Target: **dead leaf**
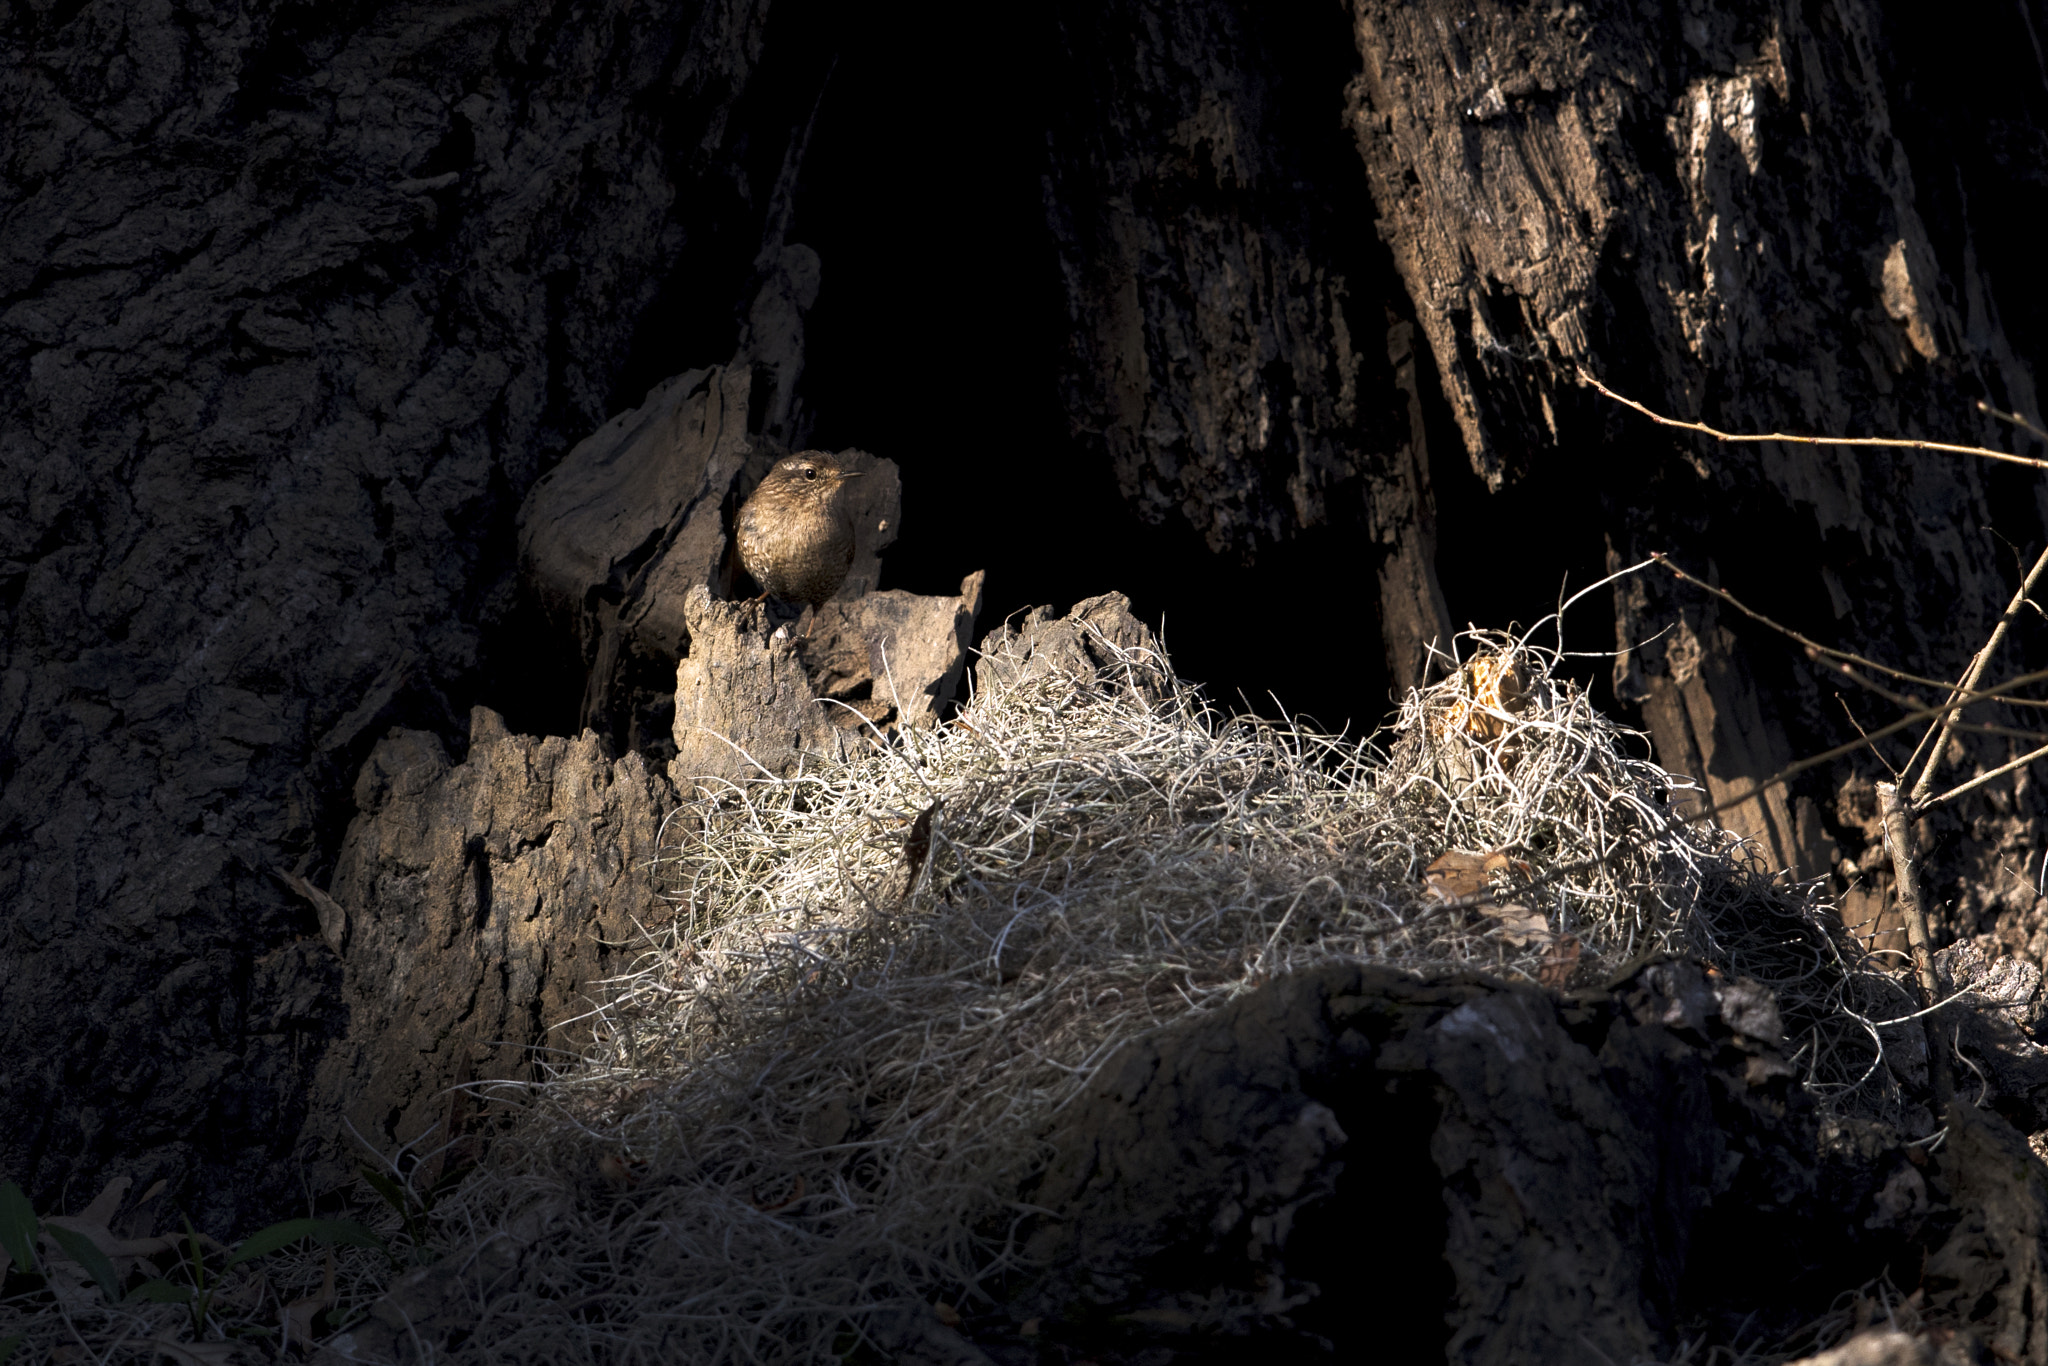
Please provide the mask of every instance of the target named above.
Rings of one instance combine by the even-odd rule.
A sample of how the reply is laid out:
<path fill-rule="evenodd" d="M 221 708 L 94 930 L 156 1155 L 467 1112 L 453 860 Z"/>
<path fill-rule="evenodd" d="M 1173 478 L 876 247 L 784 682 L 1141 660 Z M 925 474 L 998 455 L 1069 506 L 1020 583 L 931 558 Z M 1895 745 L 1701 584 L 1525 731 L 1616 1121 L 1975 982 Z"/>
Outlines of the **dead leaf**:
<path fill-rule="evenodd" d="M 904 894 L 908 895 L 915 885 L 918 874 L 929 856 L 933 816 L 942 804 L 943 798 L 935 798 L 916 818 L 904 844 L 905 863 L 908 869 Z"/>
<path fill-rule="evenodd" d="M 349 927 L 349 920 L 346 910 L 330 896 L 300 876 L 284 869 L 274 867 L 271 871 L 278 880 L 304 899 L 315 909 L 323 939 L 334 952 L 338 954 L 345 948 Z"/>
<path fill-rule="evenodd" d="M 940 1323 L 950 1328 L 957 1328 L 962 1323 L 962 1317 L 957 1309 L 949 1303 L 944 1301 L 936 1301 L 933 1306 L 935 1314 Z"/>
<path fill-rule="evenodd" d="M 1460 900 L 1482 894 L 1489 889 L 1484 867 L 1488 855 L 1453 849 L 1446 852 L 1430 863 L 1424 871 L 1424 884 L 1431 894 L 1443 901 Z"/>
<path fill-rule="evenodd" d="M 1533 871 L 1527 862 L 1512 858 L 1503 849 L 1480 853 L 1453 849 L 1446 852 L 1430 863 L 1424 870 L 1424 882 L 1427 889 L 1440 900 L 1461 900 L 1486 894 L 1495 887 L 1497 878 L 1514 876 L 1529 877 Z"/>
<path fill-rule="evenodd" d="M 49 1216 L 40 1221 L 44 1227 L 62 1228 L 84 1236 L 112 1260 L 116 1270 L 124 1279 L 133 1271 L 139 1259 L 153 1257 L 182 1246 L 183 1236 L 159 1236 L 137 1239 L 120 1239 L 102 1222 L 81 1216 Z M 43 1242 L 57 1257 L 68 1261 L 68 1257 L 46 1236 Z M 97 1200 L 89 1210 L 100 1206 Z M 202 1242 L 210 1241 L 201 1234 Z"/>
<path fill-rule="evenodd" d="M 1540 913 L 1520 904 L 1500 904 L 1488 902 L 1480 905 L 1477 910 L 1502 924 L 1501 939 L 1513 947 L 1520 947 L 1549 942 L 1553 937 L 1546 920 Z"/>
<path fill-rule="evenodd" d="M 308 1347 L 314 1344 L 315 1337 L 313 1324 L 318 1315 L 335 1304 L 336 1261 L 331 1250 L 327 1255 L 322 1287 L 314 1294 L 295 1301 L 285 1308 L 285 1347 L 295 1340 Z"/>
<path fill-rule="evenodd" d="M 109 1224 L 126 1192 L 132 1184 L 132 1177 L 122 1176 L 109 1181 L 96 1198 L 75 1218 L 86 1223 L 95 1223 L 103 1227 Z"/>
<path fill-rule="evenodd" d="M 152 1204 L 168 1190 L 168 1180 L 159 1177 L 150 1187 L 130 1208 L 117 1231 L 126 1239 L 133 1240 L 148 1237 L 155 1233 L 156 1216 L 162 1211 L 151 1208 Z"/>
<path fill-rule="evenodd" d="M 1546 954 L 1535 975 L 1539 984 L 1551 990 L 1562 990 L 1566 988 L 1583 955 L 1583 946 L 1575 937 L 1566 936 L 1557 940 Z"/>
<path fill-rule="evenodd" d="M 53 1241 L 45 1237 L 39 1251 L 41 1266 L 46 1278 L 46 1285 L 61 1306 L 74 1313 L 90 1311 L 95 1304 L 103 1304 L 104 1297 L 83 1268 L 69 1259 Z"/>

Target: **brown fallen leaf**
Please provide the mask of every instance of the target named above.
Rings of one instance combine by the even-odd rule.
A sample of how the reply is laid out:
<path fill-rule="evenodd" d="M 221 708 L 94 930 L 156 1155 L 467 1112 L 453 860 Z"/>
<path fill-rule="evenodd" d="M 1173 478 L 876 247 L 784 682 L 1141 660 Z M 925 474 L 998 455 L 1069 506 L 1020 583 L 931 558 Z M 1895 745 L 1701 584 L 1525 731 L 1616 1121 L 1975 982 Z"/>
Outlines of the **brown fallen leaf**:
<path fill-rule="evenodd" d="M 1460 900 L 1485 894 L 1493 888 L 1496 877 L 1518 875 L 1527 878 L 1533 871 L 1528 863 L 1511 857 L 1503 850 L 1476 852 L 1452 849 L 1439 856 L 1424 869 L 1424 881 L 1427 889 L 1440 900 Z"/>
<path fill-rule="evenodd" d="M 1483 893 L 1489 889 L 1484 870 L 1486 855 L 1453 849 L 1446 852 L 1430 863 L 1424 871 L 1423 881 L 1428 891 L 1441 901 L 1460 900 Z"/>
<path fill-rule="evenodd" d="M 321 1312 L 333 1306 L 335 1297 L 336 1260 L 331 1250 L 327 1255 L 322 1286 L 315 1294 L 297 1300 L 286 1307 L 284 1344 L 287 1348 L 294 1340 L 309 1348 L 315 1342 L 314 1321 Z"/>
<path fill-rule="evenodd" d="M 79 1220 L 104 1226 L 110 1222 L 126 1192 L 132 1184 L 132 1177 L 120 1176 L 110 1181 L 87 1207 L 74 1217 Z"/>
<path fill-rule="evenodd" d="M 125 1176 L 110 1181 L 79 1215 L 47 1215 L 40 1221 L 44 1229 L 58 1228 L 83 1236 L 110 1258 L 117 1274 L 124 1280 L 136 1269 L 139 1259 L 153 1257 L 181 1246 L 184 1238 L 169 1236 L 123 1239 L 112 1231 L 108 1225 L 133 1181 Z M 42 1240 L 46 1257 L 68 1264 L 69 1257 L 46 1232 Z M 157 1191 L 154 1187 L 146 1199 L 153 1198 Z"/>
<path fill-rule="evenodd" d="M 1463 665 L 1458 674 L 1458 695 L 1454 704 L 1431 723 L 1438 734 L 1447 735 L 1460 732 L 1486 743 L 1502 737 L 1530 703 L 1529 679 L 1509 652 L 1476 656 Z"/>
<path fill-rule="evenodd" d="M 1477 907 L 1479 912 L 1501 923 L 1501 939 L 1515 948 L 1549 942 L 1553 937 L 1545 917 L 1528 907 L 1513 903 L 1503 904 L 1488 902 Z"/>
<path fill-rule="evenodd" d="M 1492 893 L 1504 878 L 1531 876 L 1532 870 L 1527 862 L 1513 858 L 1502 849 L 1482 853 L 1453 849 L 1433 860 L 1424 871 L 1424 885 L 1440 901 L 1468 900 Z M 1488 900 L 1479 903 L 1475 909 L 1502 924 L 1502 940 L 1515 947 L 1547 942 L 1553 937 L 1544 916 L 1525 905 Z"/>
<path fill-rule="evenodd" d="M 908 896 L 915 885 L 917 877 L 929 855 L 933 816 L 942 804 L 943 798 L 935 798 L 916 818 L 905 840 L 904 853 L 907 872 L 904 895 Z"/>
<path fill-rule="evenodd" d="M 944 1301 L 936 1301 L 933 1306 L 935 1315 L 944 1326 L 957 1328 L 962 1323 L 962 1317 L 957 1309 L 949 1303 Z"/>
<path fill-rule="evenodd" d="M 1574 936 L 1564 936 L 1554 942 L 1539 966 L 1536 976 L 1540 985 L 1552 990 L 1562 990 L 1567 987 L 1583 955 L 1583 946 Z"/>

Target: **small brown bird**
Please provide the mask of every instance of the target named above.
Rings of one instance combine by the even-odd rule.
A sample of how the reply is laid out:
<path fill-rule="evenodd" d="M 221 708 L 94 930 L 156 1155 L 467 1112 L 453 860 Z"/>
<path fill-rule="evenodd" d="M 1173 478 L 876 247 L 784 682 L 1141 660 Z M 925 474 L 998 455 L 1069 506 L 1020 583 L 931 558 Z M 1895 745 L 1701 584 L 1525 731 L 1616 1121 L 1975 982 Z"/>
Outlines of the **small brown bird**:
<path fill-rule="evenodd" d="M 859 475 L 827 453 L 807 450 L 778 461 L 744 504 L 736 517 L 735 534 L 740 563 L 767 595 L 802 604 L 819 604 L 830 598 L 844 582 L 855 554 L 855 530 L 851 513 L 842 494 L 847 481 Z"/>

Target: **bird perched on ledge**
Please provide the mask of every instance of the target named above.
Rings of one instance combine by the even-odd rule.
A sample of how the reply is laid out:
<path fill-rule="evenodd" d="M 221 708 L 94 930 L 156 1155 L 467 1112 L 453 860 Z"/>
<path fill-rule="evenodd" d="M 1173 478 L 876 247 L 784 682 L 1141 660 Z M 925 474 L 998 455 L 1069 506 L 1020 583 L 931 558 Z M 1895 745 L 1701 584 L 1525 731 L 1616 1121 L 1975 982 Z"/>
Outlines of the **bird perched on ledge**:
<path fill-rule="evenodd" d="M 804 451 L 778 461 L 740 509 L 735 522 L 735 538 L 741 564 L 766 594 L 794 603 L 816 605 L 833 597 L 845 580 L 855 554 L 855 531 L 851 513 L 842 494 L 847 481 L 859 474 L 826 452 Z"/>

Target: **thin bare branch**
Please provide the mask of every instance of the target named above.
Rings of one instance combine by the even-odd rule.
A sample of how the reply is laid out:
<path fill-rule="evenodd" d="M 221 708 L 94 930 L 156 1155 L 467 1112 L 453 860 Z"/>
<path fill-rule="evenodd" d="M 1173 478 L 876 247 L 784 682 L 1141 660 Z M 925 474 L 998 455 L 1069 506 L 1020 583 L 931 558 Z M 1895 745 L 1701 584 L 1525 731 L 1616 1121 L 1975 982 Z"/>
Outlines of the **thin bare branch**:
<path fill-rule="evenodd" d="M 1823 645 L 1751 608 L 1724 590 L 1683 570 L 1667 554 L 1660 553 L 1652 557 L 1678 578 L 1704 591 L 1771 629 L 1799 643 L 1810 651 L 1836 659 L 1843 660 L 1909 682 L 1945 691 L 1953 687 L 1949 681 L 1915 674 L 1886 665 L 1857 654 Z"/>
<path fill-rule="evenodd" d="M 1954 695 L 1966 695 L 1973 690 L 2019 614 L 2035 584 L 2048 569 L 2048 545 L 2043 550 L 2023 581 L 1983 647 L 1976 653 L 1963 677 L 1954 690 Z M 1906 768 L 1909 773 L 1925 749 L 1925 761 L 1908 797 L 1908 806 L 1917 805 L 1927 794 L 1947 752 L 1959 713 L 1953 711 L 1945 720 L 1929 750 L 1925 738 L 1909 759 Z"/>
<path fill-rule="evenodd" d="M 1919 709 L 1859 739 L 1797 761 L 1757 784 L 1690 817 L 1696 819 L 1738 806 L 1798 774 L 1863 748 L 1865 744 L 1927 720 L 1941 717 L 1977 702 L 1994 698 L 2003 690 L 2048 680 L 2048 669 L 2023 675 L 1991 688 L 1955 699 L 1940 706 Z"/>
<path fill-rule="evenodd" d="M 2048 460 L 2020 456 L 1979 446 L 1899 438 L 1811 436 L 1784 433 L 1752 434 L 1728 433 L 1703 424 L 1668 417 L 1616 392 L 1582 368 L 1577 371 L 1581 381 L 1606 396 L 1663 426 L 1700 433 L 1725 443 L 1781 443 L 1868 448 L 1921 450 L 1968 455 L 2041 469 L 2048 469 Z"/>
<path fill-rule="evenodd" d="M 1892 689 L 1868 677 L 1846 662 L 1831 658 L 1810 646 L 1805 646 L 1803 650 L 1810 662 L 1838 674 L 1842 679 L 1898 705 L 1913 708 L 1926 705 L 1926 700 Z"/>
<path fill-rule="evenodd" d="M 1965 794 L 1994 780 L 2044 758 L 2048 758 L 2048 744 L 1934 797 L 1924 799 L 1916 803 L 1914 809 L 1916 813 L 1925 811 Z"/>
<path fill-rule="evenodd" d="M 2036 743 L 2048 741 L 2048 733 L 1990 724 L 1965 722 L 1956 727 L 1958 733 L 1976 734 L 2006 738 L 2018 739 Z"/>
<path fill-rule="evenodd" d="M 1870 737 L 1849 706 L 1847 700 L 1837 693 L 1836 698 L 1848 720 L 1870 749 L 1872 754 L 1891 772 L 1895 781 L 1899 776 L 1898 772 Z"/>
<path fill-rule="evenodd" d="M 2010 413 L 2002 411 L 1979 399 L 1976 406 L 1979 411 L 1995 418 L 2019 427 L 2044 442 L 2048 442 L 2048 431 L 2029 419 L 2015 411 Z"/>

